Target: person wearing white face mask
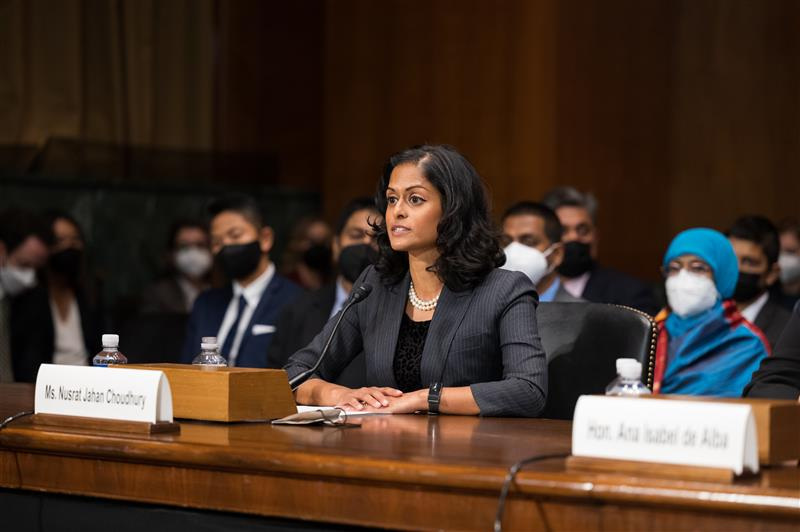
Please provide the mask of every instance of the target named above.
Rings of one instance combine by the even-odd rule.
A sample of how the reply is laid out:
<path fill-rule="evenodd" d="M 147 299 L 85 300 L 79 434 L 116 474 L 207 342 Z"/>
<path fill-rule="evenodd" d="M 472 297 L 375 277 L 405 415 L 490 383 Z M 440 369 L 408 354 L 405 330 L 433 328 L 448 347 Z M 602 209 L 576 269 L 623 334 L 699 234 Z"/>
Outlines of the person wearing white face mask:
<path fill-rule="evenodd" d="M 564 251 L 561 241 L 563 230 L 559 220 L 554 211 L 545 205 L 533 202 L 525 201 L 516 204 L 507 209 L 502 218 L 503 240 L 506 261 L 502 268 L 512 271 L 519 271 L 525 274 L 533 283 L 539 295 L 540 302 L 580 302 L 585 300 L 574 296 L 565 289 L 558 274 L 557 270 L 564 258 Z"/>
<path fill-rule="evenodd" d="M 195 300 L 200 293 L 209 287 L 209 274 L 213 261 L 209 246 L 209 234 L 204 224 L 190 220 L 179 220 L 172 225 L 168 240 L 168 258 L 169 270 L 167 275 L 146 289 L 142 298 L 140 311 L 144 313 L 163 313 L 188 314 L 191 310 Z"/>
<path fill-rule="evenodd" d="M 780 251 L 778 262 L 780 273 L 780 283 L 778 294 L 782 300 L 782 304 L 788 309 L 792 309 L 800 298 L 800 222 L 796 219 L 784 219 L 779 225 Z"/>
<path fill-rule="evenodd" d="M 669 308 L 662 311 L 656 318 L 659 327 L 653 393 L 733 397 L 739 397 L 761 361 L 769 352 L 767 341 L 759 329 L 743 318 L 732 298 L 738 277 L 738 261 L 732 246 L 725 236 L 713 229 L 695 228 L 682 232 L 674 238 L 664 257 L 663 266 Z"/>
<path fill-rule="evenodd" d="M 10 336 L 11 299 L 34 287 L 37 283 L 36 269 L 44 265 L 48 256 L 48 248 L 53 236 L 44 221 L 32 213 L 15 209 L 0 212 L 0 383 L 13 381 L 13 373 Z"/>

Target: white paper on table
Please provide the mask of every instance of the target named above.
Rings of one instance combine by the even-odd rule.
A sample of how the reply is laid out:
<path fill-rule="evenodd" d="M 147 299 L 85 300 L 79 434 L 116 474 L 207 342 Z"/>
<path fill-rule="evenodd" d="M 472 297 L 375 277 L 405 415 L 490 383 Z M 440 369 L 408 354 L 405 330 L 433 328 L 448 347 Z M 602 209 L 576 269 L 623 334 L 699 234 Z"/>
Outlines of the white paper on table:
<path fill-rule="evenodd" d="M 341 409 L 331 407 L 323 406 L 297 405 L 298 413 L 312 412 L 321 410 L 326 413 L 331 412 L 339 412 Z M 370 411 L 351 411 L 347 410 L 346 413 L 348 417 L 374 415 L 387 415 L 391 414 L 390 412 Z"/>
<path fill-rule="evenodd" d="M 390 412 L 368 411 L 346 411 L 340 408 L 336 408 L 324 406 L 319 406 L 297 405 L 298 412 L 280 419 L 271 421 L 274 425 L 305 425 L 322 423 L 326 422 L 331 423 L 339 423 L 351 417 L 361 417 L 371 415 L 387 415 L 391 414 Z"/>

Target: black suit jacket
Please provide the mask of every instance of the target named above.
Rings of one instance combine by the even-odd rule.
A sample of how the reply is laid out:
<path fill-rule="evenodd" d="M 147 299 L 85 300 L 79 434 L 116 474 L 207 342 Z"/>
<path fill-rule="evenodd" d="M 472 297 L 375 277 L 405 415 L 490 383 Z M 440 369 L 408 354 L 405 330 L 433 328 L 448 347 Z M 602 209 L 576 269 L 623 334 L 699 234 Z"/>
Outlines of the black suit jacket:
<path fill-rule="evenodd" d="M 547 366 L 536 323 L 536 307 L 538 298 L 530 280 L 523 273 L 494 269 L 475 289 L 455 292 L 443 287 L 424 345 L 420 369 L 423 386 L 440 381 L 446 386 L 469 386 L 482 415 L 501 416 L 538 416 L 544 408 L 547 390 Z M 329 381 L 361 351 L 365 351 L 367 384 L 374 386 L 398 387 L 393 370 L 393 364 L 402 316 L 405 311 L 410 275 L 395 285 L 384 285 L 374 267 L 369 266 L 354 285 L 370 284 L 373 288 L 369 296 L 353 308 L 344 318 L 319 373 L 322 378 Z M 313 366 L 333 326 L 330 320 L 319 335 L 305 348 L 292 355 L 286 368 L 291 378 Z"/>
<path fill-rule="evenodd" d="M 783 331 L 791 317 L 791 312 L 787 311 L 783 306 L 773 301 L 773 297 L 771 295 L 757 315 L 754 324 L 763 331 L 773 351 Z"/>
<path fill-rule="evenodd" d="M 283 310 L 276 324 L 276 330 L 267 355 L 267 368 L 281 368 L 285 366 L 292 354 L 307 346 L 324 327 L 328 321 L 336 299 L 336 284 L 329 284 L 317 290 L 305 293 Z M 363 352 L 355 357 L 334 380 L 337 384 L 352 388 L 358 388 L 366 385 L 366 370 Z"/>
<path fill-rule="evenodd" d="M 645 283 L 633 277 L 613 269 L 597 265 L 592 271 L 581 297 L 592 302 L 617 304 L 632 307 L 652 315 L 658 311 L 658 306 L 655 300 L 652 288 Z"/>
<path fill-rule="evenodd" d="M 762 360 L 760 367 L 753 375 L 750 383 L 744 388 L 743 396 L 749 397 L 797 400 L 800 395 L 800 302 L 795 307 L 789 321 L 776 345 L 772 356 L 766 357 Z"/>
<path fill-rule="evenodd" d="M 34 383 L 41 363 L 52 363 L 55 346 L 55 335 L 50 303 L 49 291 L 46 284 L 42 284 L 12 299 L 11 303 L 10 320 L 12 363 L 15 381 Z M 98 307 L 88 304 L 88 296 L 81 292 L 77 292 L 76 297 L 84 339 L 90 361 L 93 356 L 101 350 L 102 321 L 102 315 Z"/>

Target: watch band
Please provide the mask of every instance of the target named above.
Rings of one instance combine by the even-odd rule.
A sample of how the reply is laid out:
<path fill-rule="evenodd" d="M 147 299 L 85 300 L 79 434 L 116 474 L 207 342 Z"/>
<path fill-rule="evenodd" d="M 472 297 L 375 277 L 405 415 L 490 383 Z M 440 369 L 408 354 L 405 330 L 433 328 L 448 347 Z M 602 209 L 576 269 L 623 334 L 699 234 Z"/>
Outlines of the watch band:
<path fill-rule="evenodd" d="M 439 412 L 441 393 L 443 386 L 441 382 L 436 382 L 431 384 L 429 388 L 428 399 L 428 414 L 438 414 Z"/>

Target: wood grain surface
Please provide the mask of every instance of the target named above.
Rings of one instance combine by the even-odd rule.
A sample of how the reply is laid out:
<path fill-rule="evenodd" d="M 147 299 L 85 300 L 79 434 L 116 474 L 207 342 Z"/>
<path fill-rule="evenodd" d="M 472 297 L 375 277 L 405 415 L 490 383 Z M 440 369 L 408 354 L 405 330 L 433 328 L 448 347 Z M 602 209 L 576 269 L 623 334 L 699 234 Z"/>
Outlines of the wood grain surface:
<path fill-rule="evenodd" d="M 93 433 L 89 430 L 51 431 L 22 418 L 0 432 L 0 486 L 6 487 L 347 524 L 412 529 L 491 529 L 505 472 L 514 462 L 531 456 L 570 452 L 570 423 L 565 421 L 441 416 L 398 415 L 357 418 L 351 427 L 272 426 L 265 424 L 183 422 L 180 434 L 132 435 Z M 629 473 L 597 473 L 568 471 L 563 458 L 535 462 L 520 473 L 511 491 L 503 522 L 506 529 L 666 529 L 706 528 L 748 530 L 791 530 L 800 522 L 800 473 L 796 467 L 769 468 L 756 477 L 727 483 L 656 479 Z M 24 385 L 0 386 L 0 414 L 16 412 L 32 406 L 32 390 Z"/>

